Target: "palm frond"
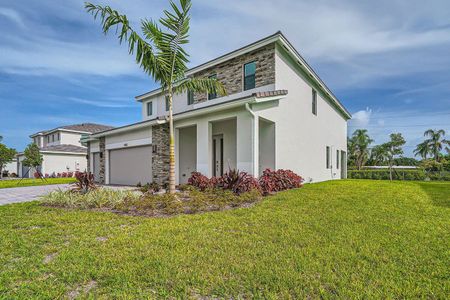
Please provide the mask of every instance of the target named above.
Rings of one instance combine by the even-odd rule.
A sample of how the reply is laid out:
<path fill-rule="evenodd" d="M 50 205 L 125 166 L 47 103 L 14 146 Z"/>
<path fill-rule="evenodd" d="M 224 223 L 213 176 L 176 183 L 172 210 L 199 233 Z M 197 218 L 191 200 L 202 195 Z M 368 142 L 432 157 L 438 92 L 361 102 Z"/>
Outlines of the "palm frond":
<path fill-rule="evenodd" d="M 111 28 L 115 28 L 117 32 L 115 32 L 118 37 L 120 43 L 128 42 L 128 47 L 129 53 L 135 55 L 135 59 L 136 61 L 144 71 L 154 77 L 156 81 L 161 81 L 163 73 L 160 68 L 160 64 L 152 46 L 142 38 L 139 35 L 135 30 L 133 30 L 127 17 L 118 13 L 117 11 L 108 6 L 103 7 L 99 5 L 96 5 L 86 2 L 85 5 L 87 12 L 93 15 L 95 19 L 100 18 L 102 26 L 103 33 L 107 34 Z"/>
<path fill-rule="evenodd" d="M 227 95 L 226 91 L 222 83 L 221 83 L 215 78 L 189 78 L 182 81 L 174 87 L 174 93 L 180 93 L 188 91 L 202 93 L 206 92 L 211 93 L 215 93 L 219 95 L 223 96 Z"/>

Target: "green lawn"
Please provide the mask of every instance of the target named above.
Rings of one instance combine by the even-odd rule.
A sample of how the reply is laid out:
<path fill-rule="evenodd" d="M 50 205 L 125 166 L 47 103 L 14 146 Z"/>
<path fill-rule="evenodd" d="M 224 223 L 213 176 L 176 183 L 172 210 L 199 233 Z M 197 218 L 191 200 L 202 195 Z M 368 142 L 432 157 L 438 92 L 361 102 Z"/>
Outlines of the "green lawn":
<path fill-rule="evenodd" d="M 0 189 L 5 188 L 10 188 L 28 186 L 35 186 L 44 185 L 59 184 L 72 183 L 76 181 L 76 179 L 74 178 L 47 178 L 46 180 L 38 179 L 23 179 L 19 184 L 19 180 L 1 180 L 0 183 Z"/>
<path fill-rule="evenodd" d="M 67 210 L 44 207 L 35 202 L 0 207 L 0 298 L 56 298 L 77 296 L 95 298 L 200 298 L 204 297 L 235 298 L 379 298 L 419 298 L 440 299 L 447 298 L 450 292 L 450 183 L 346 180 L 306 185 L 301 189 L 284 192 L 268 198 L 254 207 L 229 211 L 161 218 L 129 217 L 109 213 Z"/>

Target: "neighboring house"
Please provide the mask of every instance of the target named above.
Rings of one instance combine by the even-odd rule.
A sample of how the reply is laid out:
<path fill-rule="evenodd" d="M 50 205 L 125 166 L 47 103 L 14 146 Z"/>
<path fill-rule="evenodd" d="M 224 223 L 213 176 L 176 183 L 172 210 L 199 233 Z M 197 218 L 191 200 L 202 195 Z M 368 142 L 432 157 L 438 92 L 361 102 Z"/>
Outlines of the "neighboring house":
<path fill-rule="evenodd" d="M 30 137 L 35 144 L 40 148 L 40 152 L 43 156 L 43 162 L 40 170 L 43 175 L 47 174 L 49 175 L 66 172 L 85 171 L 87 168 L 87 147 L 79 140 L 84 139 L 94 133 L 110 129 L 114 127 L 97 124 L 88 123 L 78 124 L 59 127 L 54 129 L 33 134 Z M 31 170 L 27 175 L 28 168 L 21 163 L 25 158 L 23 153 L 17 154 L 17 171 L 19 177 L 33 177 L 35 170 Z"/>
<path fill-rule="evenodd" d="M 13 174 L 17 174 L 17 158 L 14 158 L 12 161 L 12 162 L 6 164 L 2 170 L 3 174 L 3 176 L 10 176 Z"/>
<path fill-rule="evenodd" d="M 288 41 L 281 32 L 277 33 L 261 40 L 188 70 L 187 76 L 215 76 L 225 87 L 228 96 L 219 97 L 214 94 L 186 93 L 174 95 L 174 113 L 176 169 L 176 183 L 186 183 L 192 171 L 197 171 L 209 176 L 219 176 L 232 167 L 259 177 L 265 168 L 278 169 L 290 169 L 303 176 L 308 182 L 342 178 L 346 176 L 347 120 L 352 117 L 349 113 Z M 142 122 L 136 123 L 94 134 L 89 138 L 89 167 L 100 181 L 107 184 L 125 184 L 132 185 L 154 181 L 160 184 L 167 182 L 169 165 L 168 110 L 166 99 L 160 88 L 136 97 L 142 104 Z"/>

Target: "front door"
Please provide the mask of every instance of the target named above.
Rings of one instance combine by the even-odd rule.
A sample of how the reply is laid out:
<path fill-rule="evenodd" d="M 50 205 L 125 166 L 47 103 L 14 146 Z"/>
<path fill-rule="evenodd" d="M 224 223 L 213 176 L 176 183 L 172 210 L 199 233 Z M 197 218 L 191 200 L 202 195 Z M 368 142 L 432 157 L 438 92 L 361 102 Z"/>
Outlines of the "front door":
<path fill-rule="evenodd" d="M 213 146 L 213 176 L 222 176 L 223 174 L 223 144 L 224 146 L 223 139 L 223 135 L 215 135 L 212 140 Z"/>

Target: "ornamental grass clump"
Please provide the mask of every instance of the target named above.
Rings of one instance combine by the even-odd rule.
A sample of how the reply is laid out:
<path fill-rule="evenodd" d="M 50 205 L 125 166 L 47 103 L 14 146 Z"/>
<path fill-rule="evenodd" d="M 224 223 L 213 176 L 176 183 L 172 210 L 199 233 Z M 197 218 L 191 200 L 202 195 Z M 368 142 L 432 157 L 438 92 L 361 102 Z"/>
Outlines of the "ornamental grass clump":
<path fill-rule="evenodd" d="M 129 201 L 132 199 L 139 199 L 139 194 L 132 191 L 121 191 L 104 188 L 99 188 L 86 193 L 75 193 L 72 191 L 66 191 L 60 190 L 54 191 L 46 195 L 41 198 L 42 203 L 49 206 L 70 208 L 91 209 L 100 209 L 105 208 L 114 209 L 119 206 L 125 201 Z"/>

